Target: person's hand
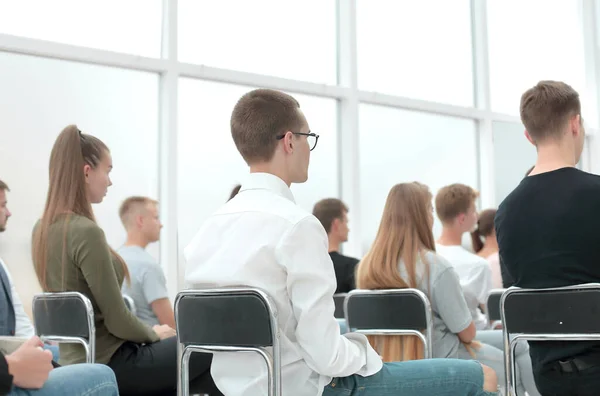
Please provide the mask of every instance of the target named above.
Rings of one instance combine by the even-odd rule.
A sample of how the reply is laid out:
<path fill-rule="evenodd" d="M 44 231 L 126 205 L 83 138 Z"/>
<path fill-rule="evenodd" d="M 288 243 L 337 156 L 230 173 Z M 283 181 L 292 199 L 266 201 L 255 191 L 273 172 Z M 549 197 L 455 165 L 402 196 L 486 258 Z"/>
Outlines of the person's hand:
<path fill-rule="evenodd" d="M 174 329 L 167 325 L 156 325 L 152 327 L 154 328 L 153 329 L 157 335 L 158 335 L 161 340 L 172 337 L 176 336 L 176 332 Z"/>
<path fill-rule="evenodd" d="M 38 389 L 42 387 L 48 378 L 50 372 L 53 368 L 52 363 L 52 352 L 42 349 L 43 343 L 38 337 L 34 336 L 23 344 L 15 351 L 11 354 L 6 356 L 6 360 L 8 364 L 9 372 L 13 377 L 13 384 L 18 387 L 26 389 Z"/>

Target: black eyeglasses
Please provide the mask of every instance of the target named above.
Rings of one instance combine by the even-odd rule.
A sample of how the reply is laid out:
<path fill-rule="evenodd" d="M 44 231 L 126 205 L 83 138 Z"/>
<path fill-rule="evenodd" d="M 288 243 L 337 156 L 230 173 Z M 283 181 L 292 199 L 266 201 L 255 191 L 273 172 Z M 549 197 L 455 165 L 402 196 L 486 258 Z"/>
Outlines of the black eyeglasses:
<path fill-rule="evenodd" d="M 317 144 L 318 143 L 319 135 L 314 133 L 308 133 L 292 132 L 292 134 L 296 135 L 307 136 L 307 140 L 310 148 L 310 151 L 313 151 Z M 285 136 L 285 134 L 276 137 L 277 140 L 282 140 Z"/>

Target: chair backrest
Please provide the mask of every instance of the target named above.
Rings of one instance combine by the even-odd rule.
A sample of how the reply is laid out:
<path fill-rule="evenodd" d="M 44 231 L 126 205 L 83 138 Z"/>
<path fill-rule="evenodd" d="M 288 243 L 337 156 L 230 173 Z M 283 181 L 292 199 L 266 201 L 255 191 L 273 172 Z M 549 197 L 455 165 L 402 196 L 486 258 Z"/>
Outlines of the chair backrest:
<path fill-rule="evenodd" d="M 188 290 L 179 293 L 175 302 L 175 308 L 177 331 L 180 342 L 184 344 L 253 347 L 264 347 L 273 345 L 277 328 L 274 305 L 269 302 L 268 296 L 258 289 L 237 287 L 231 288 Z"/>
<path fill-rule="evenodd" d="M 431 358 L 432 322 L 431 306 L 428 299 L 424 293 L 416 289 L 390 289 L 388 290 L 355 290 L 347 294 L 344 308 L 348 331 L 354 331 L 369 335 L 416 335 L 424 342 L 425 357 Z"/>
<path fill-rule="evenodd" d="M 32 305 L 35 333 L 42 338 L 62 342 L 81 343 L 86 350 L 87 362 L 93 362 L 95 355 L 95 331 L 93 307 L 89 299 L 83 294 L 76 292 L 61 292 L 59 293 L 43 293 L 34 296 Z"/>
<path fill-rule="evenodd" d="M 565 339 L 573 336 L 579 340 L 584 335 L 600 338 L 600 284 L 593 283 L 560 288 L 540 289 L 523 289 L 512 287 L 506 290 L 501 299 L 502 319 L 505 328 L 510 334 L 537 335 L 547 335 L 539 338 L 548 339 Z"/>
<path fill-rule="evenodd" d="M 178 383 L 184 395 L 188 390 L 188 379 L 187 374 L 189 357 L 192 352 L 217 352 L 221 351 L 232 352 L 255 352 L 262 356 L 267 366 L 269 395 L 281 396 L 281 374 L 280 351 L 278 336 L 277 310 L 267 293 L 257 288 L 245 287 L 222 287 L 224 288 L 187 290 L 178 293 L 175 302 L 175 314 L 180 360 L 180 376 Z M 265 349 L 272 346 L 272 351 Z"/>
<path fill-rule="evenodd" d="M 500 301 L 502 295 L 506 289 L 492 289 L 489 293 L 486 304 L 486 315 L 489 323 L 501 321 L 501 316 Z"/>
<path fill-rule="evenodd" d="M 338 319 L 343 319 L 345 318 L 344 313 L 344 304 L 345 298 L 347 295 L 347 293 L 338 293 L 333 295 L 334 302 L 335 306 L 334 317 Z"/>
<path fill-rule="evenodd" d="M 506 377 L 506 386 L 511 395 L 515 394 L 516 375 L 515 364 L 515 348 L 518 340 L 543 341 L 569 341 L 600 340 L 600 284 L 594 283 L 557 288 L 541 289 L 523 289 L 512 287 L 506 290 L 501 297 L 501 317 L 503 325 L 503 334 Z"/>
<path fill-rule="evenodd" d="M 124 304 L 125 302 L 126 307 L 130 310 L 133 315 L 136 315 L 136 307 L 133 298 L 125 294 L 123 294 Z"/>

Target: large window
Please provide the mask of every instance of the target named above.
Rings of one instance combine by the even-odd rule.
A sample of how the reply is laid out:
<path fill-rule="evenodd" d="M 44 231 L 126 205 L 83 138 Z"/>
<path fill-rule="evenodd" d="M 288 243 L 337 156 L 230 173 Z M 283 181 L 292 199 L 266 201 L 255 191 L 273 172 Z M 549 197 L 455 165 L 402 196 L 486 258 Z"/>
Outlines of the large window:
<path fill-rule="evenodd" d="M 596 123 L 597 109 L 591 107 L 591 102 L 585 99 L 595 96 L 594 87 L 586 85 L 583 29 L 581 0 L 555 0 L 551 1 L 537 0 L 503 0 L 487 2 L 488 14 L 489 54 L 491 99 L 493 111 L 518 115 L 520 98 L 523 92 L 541 80 L 556 80 L 565 81 L 578 91 L 582 97 L 583 117 L 590 122 Z"/>
<path fill-rule="evenodd" d="M 368 249 L 376 234 L 389 190 L 397 183 L 417 181 L 428 185 L 434 195 L 443 186 L 454 183 L 464 183 L 477 189 L 477 158 L 475 125 L 473 121 L 449 117 L 368 105 L 360 105 L 360 136 L 361 230 L 353 230 L 361 233 L 363 253 Z M 437 218 L 434 225 L 434 236 L 439 236 L 441 226 Z"/>
<path fill-rule="evenodd" d="M 118 216 L 118 209 L 122 201 L 130 195 L 144 195 L 157 198 L 158 157 L 157 152 L 158 130 L 158 75 L 6 53 L 0 53 L 0 158 L 0 178 L 10 185 L 9 207 L 13 213 L 7 232 L 0 239 L 0 252 L 20 288 L 22 300 L 28 305 L 33 294 L 38 291 L 31 261 L 29 245 L 33 226 L 42 214 L 48 186 L 48 166 L 51 149 L 57 136 L 66 125 L 75 124 L 83 131 L 102 139 L 111 150 L 114 168 L 111 174 L 113 185 L 103 203 L 94 207 L 97 220 L 105 232 L 110 245 L 117 248 L 125 241 L 125 232 Z M 158 257 L 158 245 L 150 246 L 151 253 Z"/>
<path fill-rule="evenodd" d="M 442 0 L 401 1 L 375 0 L 358 0 L 357 4 L 358 84 L 360 89 L 433 101 L 468 106 L 473 106 L 473 72 L 470 8 L 469 0 L 448 1 Z"/>
<path fill-rule="evenodd" d="M 493 122 L 493 128 L 494 150 L 494 161 L 495 177 L 494 184 L 497 204 L 500 204 L 505 197 L 516 187 L 525 176 L 526 172 L 536 163 L 536 151 L 534 146 L 525 138 L 523 125 L 503 122 Z"/>
<path fill-rule="evenodd" d="M 39 39 L 151 57 L 160 57 L 162 5 L 162 0 L 111 0 L 93 1 L 71 0 L 0 0 L 0 33 Z"/>
<path fill-rule="evenodd" d="M 248 168 L 238 152 L 232 139 L 229 125 L 231 113 L 238 99 L 252 88 L 190 79 L 180 79 L 179 90 L 179 137 L 178 188 L 179 240 L 180 250 L 185 248 L 204 220 L 225 203 L 233 186 L 243 181 L 248 172 Z M 317 147 L 311 154 L 309 177 L 308 183 L 291 186 L 297 202 L 307 210 L 311 210 L 315 202 L 321 198 L 338 196 L 338 175 L 336 102 L 332 100 L 293 94 L 300 103 L 312 131 L 320 135 Z"/>
<path fill-rule="evenodd" d="M 310 0 L 300 1 L 258 0 L 249 1 L 229 0 L 209 1 L 179 0 L 179 55 L 180 61 L 243 71 L 321 83 L 336 84 L 336 0 Z"/>

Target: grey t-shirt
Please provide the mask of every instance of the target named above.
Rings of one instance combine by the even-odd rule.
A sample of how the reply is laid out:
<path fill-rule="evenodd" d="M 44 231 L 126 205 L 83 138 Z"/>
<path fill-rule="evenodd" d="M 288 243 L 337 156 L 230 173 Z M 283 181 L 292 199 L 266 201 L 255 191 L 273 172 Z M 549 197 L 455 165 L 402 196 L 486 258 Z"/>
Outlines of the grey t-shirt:
<path fill-rule="evenodd" d="M 136 246 L 124 246 L 118 249 L 118 252 L 125 261 L 129 270 L 131 279 L 131 284 L 123 283 L 122 292 L 133 299 L 136 307 L 136 314 L 139 319 L 145 323 L 151 326 L 160 324 L 150 305 L 153 302 L 159 299 L 168 298 L 168 293 L 166 285 L 166 279 L 162 269 L 151 255 L 143 248 Z"/>
<path fill-rule="evenodd" d="M 450 263 L 444 258 L 432 251 L 427 251 L 424 256 L 425 261 L 429 264 L 430 271 L 429 276 L 429 283 L 425 277 L 425 265 L 421 259 L 417 262 L 417 277 L 418 289 L 427 295 L 431 304 L 433 319 L 433 329 L 432 333 L 433 353 L 433 358 L 456 358 L 460 345 L 460 340 L 457 334 L 465 329 L 470 325 L 472 318 L 463 294 L 458 276 Z M 402 261 L 399 265 L 399 271 L 402 277 L 406 278 L 406 270 Z"/>

